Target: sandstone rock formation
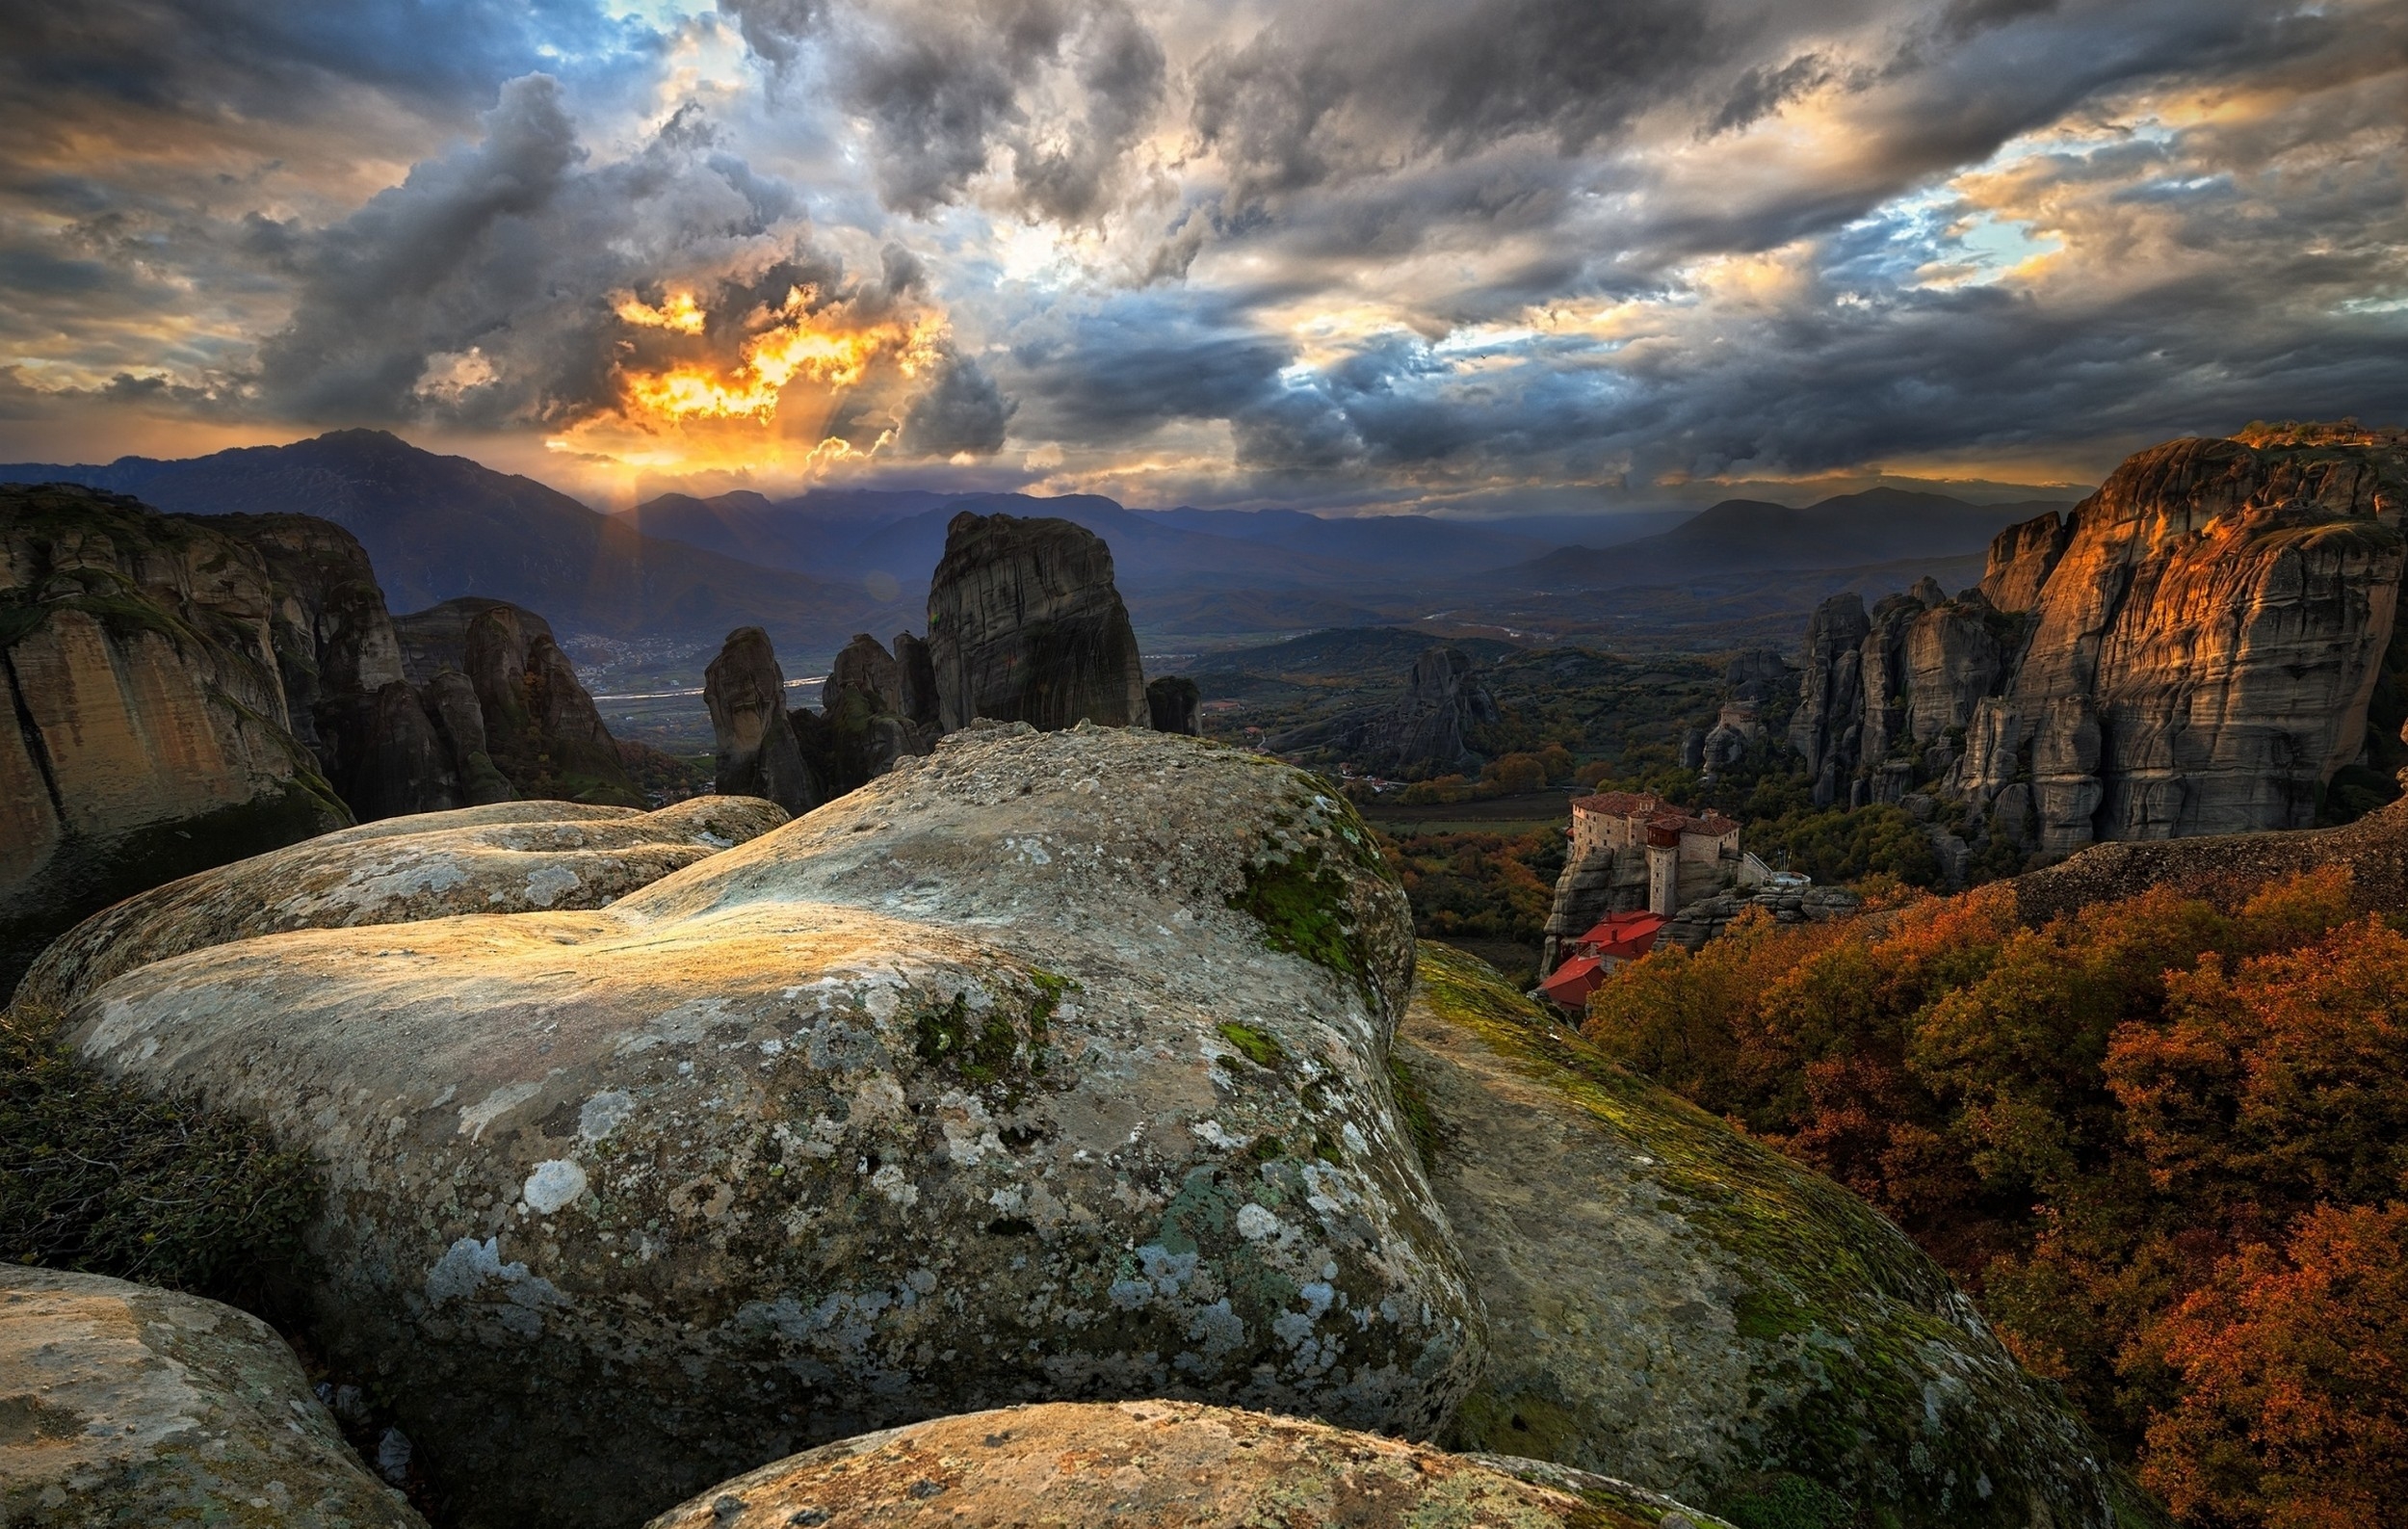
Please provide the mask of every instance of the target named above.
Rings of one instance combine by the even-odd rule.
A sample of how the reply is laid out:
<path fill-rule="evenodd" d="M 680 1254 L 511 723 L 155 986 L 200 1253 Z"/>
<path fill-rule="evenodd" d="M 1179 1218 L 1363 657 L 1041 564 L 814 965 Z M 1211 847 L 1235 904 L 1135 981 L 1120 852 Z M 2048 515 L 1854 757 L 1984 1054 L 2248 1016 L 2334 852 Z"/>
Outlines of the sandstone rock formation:
<path fill-rule="evenodd" d="M 748 797 L 703 797 L 652 812 L 546 801 L 524 802 L 380 821 L 318 837 L 155 887 L 93 915 L 53 943 L 26 973 L 19 998 L 62 1011 L 119 973 L 199 949 L 293 930 L 408 923 L 459 914 L 599 908 L 694 862 L 782 825 L 787 815 L 772 803 Z"/>
<path fill-rule="evenodd" d="M 898 716 L 905 715 L 903 672 L 898 660 L 873 635 L 856 633 L 832 663 L 823 690 L 824 702 L 845 689 L 859 690 L 877 709 Z"/>
<path fill-rule="evenodd" d="M 931 739 L 939 734 L 941 728 L 940 712 L 933 664 L 927 642 L 907 631 L 898 633 L 893 646 L 902 686 L 901 715 Z"/>
<path fill-rule="evenodd" d="M 1479 728 L 1496 724 L 1502 717 L 1493 699 L 1474 675 L 1474 662 L 1459 649 L 1442 646 L 1427 649 L 1417 658 L 1403 698 L 1393 704 L 1357 708 L 1324 721 L 1291 729 L 1267 740 L 1267 747 L 1278 752 L 1309 753 L 1326 751 L 1375 773 L 1420 776 L 1462 770 L 1479 762 L 1470 741 Z"/>
<path fill-rule="evenodd" d="M 1083 720 L 1112 727 L 1142 725 L 1150 715 L 1136 637 L 1113 581 L 1112 555 L 1100 537 L 1067 520 L 963 513 L 953 519 L 929 593 L 928 646 L 943 731 L 953 732 L 981 718 L 1026 722 L 1043 731 L 1067 727 Z"/>
<path fill-rule="evenodd" d="M 796 1456 L 722 1484 L 653 1520 L 648 1529 L 783 1529 L 824 1523 L 926 1526 L 1107 1523 L 1131 1529 L 1232 1529 L 1269 1524 L 1400 1529 L 1417 1525 L 1552 1529 L 1730 1529 L 1722 1521 L 1629 1484 L 1531 1461 L 1458 1454 L 1317 1423 L 1193 1403 L 1144 1401 L 1114 1404 L 1045 1404 L 972 1413 L 859 1437 Z"/>
<path fill-rule="evenodd" d="M 520 795 L 607 804 L 641 806 L 644 800 L 627 777 L 615 743 L 559 644 L 516 606 L 498 603 L 476 615 L 468 623 L 462 670 L 479 701 L 487 751 L 498 772 L 516 787 Z"/>
<path fill-rule="evenodd" d="M 1425 1113 L 1424 1162 L 1489 1316 L 1489 1364 L 1445 1437 L 1456 1447 L 1528 1455 L 1628 1479 L 1746 1522 L 1768 1522 L 1786 1478 L 1800 1478 L 1846 1503 L 1853 1521 L 1929 1525 L 2115 1525 L 2100 1447 L 2051 1390 L 2022 1372 L 1948 1277 L 1892 1226 L 1853 1197 L 1606 1062 L 1477 961 L 1440 945 L 1424 945 L 1415 998 L 1399 1028 L 1395 1055 Z"/>
<path fill-rule="evenodd" d="M 1725 669 L 1725 698 L 1714 726 L 1700 739 L 1698 766 L 1709 779 L 1745 759 L 1750 751 L 1763 744 L 1768 735 L 1767 715 L 1795 699 L 1795 678 L 1776 648 L 1760 647 L 1737 653 Z"/>
<path fill-rule="evenodd" d="M 717 790 L 722 794 L 756 796 L 770 800 L 798 817 L 825 799 L 806 761 L 785 704 L 785 681 L 767 634 L 756 626 L 733 631 L 706 671 L 705 696 L 715 731 Z"/>
<path fill-rule="evenodd" d="M 96 1525 L 224 1524 L 277 1529 L 425 1529 L 424 1521 L 395 1490 L 371 1477 L 316 1397 L 288 1346 L 262 1322 L 223 1305 L 94 1276 L 0 1265 L 0 1521 L 17 1529 L 85 1529 Z"/>
<path fill-rule="evenodd" d="M 2109 843 L 2089 847 L 2060 862 L 2013 879 L 2019 918 L 2034 926 L 2094 903 L 2128 899 L 2160 886 L 2187 895 L 2214 897 L 2236 907 L 2265 883 L 2294 875 L 2339 869 L 2348 876 L 2351 902 L 2359 911 L 2396 915 L 2408 911 L 2408 799 L 2385 805 L 2349 824 L 2325 830 L 2211 836 L 2168 841 Z"/>
<path fill-rule="evenodd" d="M 465 672 L 469 626 L 485 612 L 507 606 L 514 612 L 520 628 L 530 634 L 558 639 L 548 621 L 539 614 L 502 600 L 477 596 L 459 596 L 419 611 L 396 615 L 392 619 L 405 676 L 414 685 L 425 687 L 445 672 Z"/>
<path fill-rule="evenodd" d="M 2061 524 L 2049 514 L 2001 534 L 1980 589 L 1940 601 L 1932 589 L 1885 600 L 1869 620 L 1852 595 L 1826 602 L 1809 630 L 1806 693 L 1790 736 L 1815 777 L 1818 803 L 1896 802 L 1924 782 L 1963 802 L 1973 821 L 2053 857 L 2092 842 L 2308 827 L 2325 784 L 2365 747 L 2368 699 L 2380 679 L 2398 604 L 2408 490 L 2408 434 L 2342 427 L 2259 427 L 2229 440 L 2178 440 L 2133 457 Z"/>
<path fill-rule="evenodd" d="M 1195 736 L 1200 734 L 1200 693 L 1194 680 L 1182 676 L 1164 676 L 1151 681 L 1147 686 L 1148 719 L 1155 730 Z"/>
<path fill-rule="evenodd" d="M 0 993 L 47 940 L 89 911 L 163 880 L 342 826 L 351 818 L 295 732 L 278 671 L 276 589 L 263 557 L 251 545 L 200 521 L 164 518 L 132 500 L 69 487 L 0 488 L 0 671 L 11 705 L 0 737 Z"/>
<path fill-rule="evenodd" d="M 1349 808 L 1275 762 L 1144 730 L 976 728 L 807 817 L 590 911 L 534 911 L 280 933 L 191 951 L 124 972 L 79 998 L 67 1036 L 88 1061 L 162 1090 L 195 1089 L 322 1158 L 330 1188 L 313 1229 L 312 1341 L 378 1383 L 471 1523 L 624 1525 L 737 1470 L 859 1430 L 1019 1400 L 1186 1394 L 1419 1435 L 1440 1427 L 1479 1368 L 1479 1307 L 1399 1125 L 1382 1059 L 1413 961 L 1407 909 Z"/>

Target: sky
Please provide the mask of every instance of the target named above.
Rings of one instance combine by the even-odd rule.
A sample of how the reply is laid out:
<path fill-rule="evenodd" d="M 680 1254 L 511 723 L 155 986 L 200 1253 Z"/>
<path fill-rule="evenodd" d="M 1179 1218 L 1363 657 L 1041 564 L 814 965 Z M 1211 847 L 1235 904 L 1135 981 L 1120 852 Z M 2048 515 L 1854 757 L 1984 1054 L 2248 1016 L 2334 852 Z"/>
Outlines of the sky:
<path fill-rule="evenodd" d="M 0 461 L 171 456 L 374 425 L 614 504 L 662 490 L 873 486 L 1106 492 L 1127 503 L 1460 512 L 1633 508 L 1760 488 L 1794 502 L 1880 480 L 2002 488 L 2092 483 L 2139 446 L 2272 417 L 2408 422 L 2408 7 L 2390 0 L 84 0 L 0 8 Z"/>

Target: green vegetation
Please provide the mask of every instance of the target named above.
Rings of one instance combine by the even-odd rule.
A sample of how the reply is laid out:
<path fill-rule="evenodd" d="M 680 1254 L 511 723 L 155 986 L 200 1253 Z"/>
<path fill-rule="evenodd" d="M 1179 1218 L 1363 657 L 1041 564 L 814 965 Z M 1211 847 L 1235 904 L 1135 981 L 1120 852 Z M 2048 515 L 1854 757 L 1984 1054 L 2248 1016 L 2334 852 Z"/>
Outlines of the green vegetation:
<path fill-rule="evenodd" d="M 1961 1483 L 1986 1470 L 2001 1480 L 2030 1431 L 2061 1428 L 2057 1405 L 2045 1390 L 1999 1366 L 1960 1370 L 2004 1431 L 1986 1443 L 1959 1430 L 1952 1460 L 1931 1459 L 1938 1442 L 1924 1430 L 1924 1390 L 1936 1353 L 1964 1353 L 1965 1335 L 1947 1315 L 1950 1288 L 1944 1275 L 1859 1199 L 1616 1063 L 1501 980 L 1492 968 L 1441 943 L 1424 943 L 1418 966 L 1423 996 L 1439 1018 L 1469 1033 L 1627 1142 L 1696 1235 L 1717 1250 L 1737 1286 L 1735 1317 L 1765 1376 L 1813 1404 L 1787 1409 L 1767 1428 L 1758 1467 L 1702 1494 L 1706 1506 L 1739 1522 L 1784 1523 L 1770 1513 L 1819 1501 L 1780 1484 L 1794 1475 L 1855 1505 L 1834 1523 L 1955 1522 L 1939 1503 L 1948 1471 Z M 1457 1447 L 1544 1453 L 1547 1437 L 1576 1425 L 1536 1399 L 1478 1392 L 1464 1404 L 1450 1437 Z M 1930 1465 L 1906 1482 L 1873 1462 L 1904 1463 L 1920 1453 Z"/>
<path fill-rule="evenodd" d="M 1258 920 L 1269 948 L 1301 957 L 1362 986 L 1368 985 L 1368 972 L 1347 907 L 1348 888 L 1344 876 L 1326 863 L 1320 849 L 1308 848 L 1283 858 L 1248 865 L 1242 889 L 1228 897 L 1227 906 Z"/>
<path fill-rule="evenodd" d="M 0 1013 L 0 1260 L 100 1274 L 231 1300 L 250 1296 L 300 1265 L 303 1256 L 301 1233 L 322 1194 L 318 1171 L 306 1153 L 283 1150 L 258 1127 L 190 1100 L 158 1099 L 105 1077 L 57 1047 L 57 1015 L 22 1007 Z"/>
<path fill-rule="evenodd" d="M 1219 1034 L 1256 1066 L 1269 1069 L 1278 1067 L 1285 1059 L 1284 1049 L 1274 1037 L 1264 1031 L 1236 1021 L 1226 1021 L 1216 1026 Z"/>

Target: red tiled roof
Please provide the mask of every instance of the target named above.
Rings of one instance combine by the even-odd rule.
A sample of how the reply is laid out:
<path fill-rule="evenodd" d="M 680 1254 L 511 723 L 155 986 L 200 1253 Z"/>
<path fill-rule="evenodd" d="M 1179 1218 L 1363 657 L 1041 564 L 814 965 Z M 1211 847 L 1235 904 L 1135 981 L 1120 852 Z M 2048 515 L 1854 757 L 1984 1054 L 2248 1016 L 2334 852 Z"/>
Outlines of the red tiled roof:
<path fill-rule="evenodd" d="M 1576 811 L 1586 811 L 1610 817 L 1635 817 L 1651 815 L 1665 809 L 1662 801 L 1652 794 L 1620 792 L 1607 792 L 1575 799 L 1571 804 Z"/>
<path fill-rule="evenodd" d="M 1634 959 L 1649 952 L 1668 920 L 1663 915 L 1648 911 L 1611 914 L 1570 943 L 1592 950 L 1600 957 Z"/>
<path fill-rule="evenodd" d="M 1667 828 L 1678 833 L 1701 833 L 1717 838 L 1737 830 L 1740 824 L 1713 810 L 1697 815 L 1668 804 L 1651 793 L 1607 792 L 1575 799 L 1571 804 L 1576 812 L 1588 812 L 1608 817 L 1643 820 L 1650 826 Z"/>
<path fill-rule="evenodd" d="M 1539 984 L 1540 989 L 1552 1000 L 1563 1007 L 1576 1009 L 1584 1006 L 1589 993 L 1602 984 L 1604 975 L 1597 957 L 1576 956 L 1561 963 L 1555 973 Z"/>

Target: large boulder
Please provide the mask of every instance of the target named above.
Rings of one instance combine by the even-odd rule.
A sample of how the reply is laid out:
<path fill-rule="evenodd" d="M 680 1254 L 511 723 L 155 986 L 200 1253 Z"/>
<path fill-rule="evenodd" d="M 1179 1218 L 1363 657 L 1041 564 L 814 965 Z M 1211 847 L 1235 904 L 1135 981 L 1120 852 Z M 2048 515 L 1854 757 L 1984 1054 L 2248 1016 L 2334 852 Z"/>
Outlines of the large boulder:
<path fill-rule="evenodd" d="M 832 1523 L 905 1526 L 1115 1524 L 1139 1529 L 1230 1529 L 1242 1525 L 1543 1529 L 1726 1529 L 1721 1521 L 1629 1484 L 1524 1460 L 1449 1454 L 1422 1445 L 1316 1423 L 1192 1403 L 1146 1401 L 1115 1404 L 1048 1404 L 951 1417 L 824 1445 L 722 1484 L 653 1520 L 648 1529 L 784 1529 Z"/>
<path fill-rule="evenodd" d="M 68 1042 L 103 1069 L 249 1116 L 324 1162 L 329 1192 L 313 1229 L 312 1340 L 377 1384 L 470 1524 L 628 1524 L 738 1470 L 863 1430 L 1017 1401 L 1173 1395 L 1229 1402 L 1414 1436 L 1440 1428 L 1479 1369 L 1479 1308 L 1395 1114 L 1384 1054 L 1413 962 L 1408 909 L 1353 812 L 1310 777 L 1257 756 L 1148 731 L 1086 728 L 1042 736 L 1016 725 L 974 729 L 815 813 L 593 910 L 522 912 L 263 936 L 147 963 L 83 994 L 68 1015 Z"/>
<path fill-rule="evenodd" d="M 27 972 L 20 999 L 62 1009 L 121 972 L 198 949 L 285 931 L 407 923 L 459 914 L 600 908 L 668 874 L 783 824 L 788 816 L 773 804 L 749 797 L 702 797 L 653 812 L 547 801 L 513 803 L 374 822 L 203 872 L 149 890 L 88 918 L 51 945 Z"/>
<path fill-rule="evenodd" d="M 1610 1066 L 1476 959 L 1428 943 L 1394 1051 L 1420 1122 L 1427 1171 L 1488 1312 L 1491 1359 L 1446 1437 L 1456 1447 L 1536 1457 L 1634 1481 L 1750 1523 L 2115 1526 L 2104 1452 L 2054 1390 L 2022 1372 L 1961 1293 L 1903 1234 L 1845 1190 L 1760 1147 L 1669 1094 Z M 1819 1516 L 1776 1516 L 1782 1503 L 1819 1506 Z"/>
<path fill-rule="evenodd" d="M 15 1529 L 80 1529 L 192 1523 L 275 1529 L 425 1529 L 424 1521 L 396 1491 L 369 1475 L 315 1395 L 290 1349 L 265 1323 L 220 1304 L 95 1276 L 0 1265 L 0 1521 Z"/>
<path fill-rule="evenodd" d="M 1068 520 L 963 513 L 949 522 L 945 552 L 933 575 L 928 603 L 928 646 L 943 731 L 956 730 L 979 719 L 1026 722 L 1041 729 L 1065 728 L 1083 720 L 1115 727 L 1145 724 L 1150 715 L 1139 649 L 1131 622 L 1113 581 L 1112 556 L 1101 538 Z"/>

